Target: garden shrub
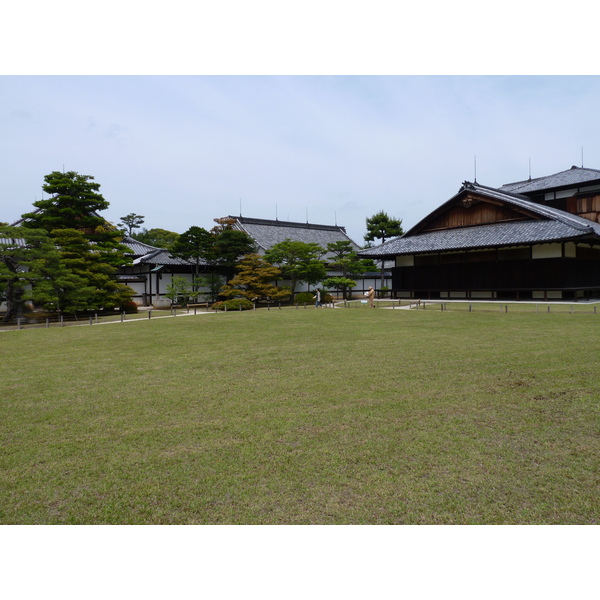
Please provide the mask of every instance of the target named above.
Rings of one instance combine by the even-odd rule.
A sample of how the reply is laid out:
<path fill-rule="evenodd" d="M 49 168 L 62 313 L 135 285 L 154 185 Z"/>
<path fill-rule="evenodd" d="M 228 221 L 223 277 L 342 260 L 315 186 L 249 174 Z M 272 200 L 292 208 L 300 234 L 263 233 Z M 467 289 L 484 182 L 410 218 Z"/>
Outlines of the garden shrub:
<path fill-rule="evenodd" d="M 138 312 L 138 306 L 134 301 L 130 300 L 129 300 L 125 302 L 124 302 L 120 308 L 121 312 L 124 312 L 128 314 L 134 314 Z"/>
<path fill-rule="evenodd" d="M 315 302 L 314 298 L 314 294 L 311 292 L 301 292 L 297 294 L 296 294 L 294 298 L 294 303 L 297 304 L 305 304 L 313 303 Z"/>
<path fill-rule="evenodd" d="M 219 310 L 251 310 L 254 308 L 254 304 L 249 300 L 245 298 L 236 298 L 217 302 L 212 305 L 212 309 Z"/>

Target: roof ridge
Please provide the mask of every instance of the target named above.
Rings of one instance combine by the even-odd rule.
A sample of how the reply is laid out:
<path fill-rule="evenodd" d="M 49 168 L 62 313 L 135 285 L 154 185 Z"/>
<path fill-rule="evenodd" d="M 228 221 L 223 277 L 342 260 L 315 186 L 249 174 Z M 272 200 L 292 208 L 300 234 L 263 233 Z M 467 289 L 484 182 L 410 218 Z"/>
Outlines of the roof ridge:
<path fill-rule="evenodd" d="M 310 223 L 305 223 L 289 221 L 284 221 L 278 220 L 237 216 L 229 216 L 228 218 L 234 219 L 240 223 L 258 224 L 275 226 L 280 227 L 288 227 L 314 229 L 319 229 L 333 231 L 341 231 L 345 232 L 345 227 L 337 225 L 329 225 Z"/>
<path fill-rule="evenodd" d="M 494 192 L 498 195 L 505 196 L 507 201 L 537 213 L 548 218 L 554 219 L 571 226 L 579 230 L 591 230 L 593 222 L 587 219 L 559 209 L 532 201 L 526 196 L 516 193 L 480 185 L 481 184 L 471 184 L 474 188 L 479 187 Z"/>

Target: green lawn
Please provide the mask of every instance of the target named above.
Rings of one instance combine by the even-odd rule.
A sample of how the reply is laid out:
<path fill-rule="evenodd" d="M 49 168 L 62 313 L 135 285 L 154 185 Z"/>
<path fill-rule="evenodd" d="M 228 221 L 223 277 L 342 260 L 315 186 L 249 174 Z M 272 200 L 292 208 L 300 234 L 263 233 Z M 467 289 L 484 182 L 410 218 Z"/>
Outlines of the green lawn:
<path fill-rule="evenodd" d="M 101 325 L 0 332 L 2 396 L 0 406 L 0 524 L 595 524 L 599 522 L 600 446 L 600 313 L 441 310 L 289 309 L 234 312 Z"/>

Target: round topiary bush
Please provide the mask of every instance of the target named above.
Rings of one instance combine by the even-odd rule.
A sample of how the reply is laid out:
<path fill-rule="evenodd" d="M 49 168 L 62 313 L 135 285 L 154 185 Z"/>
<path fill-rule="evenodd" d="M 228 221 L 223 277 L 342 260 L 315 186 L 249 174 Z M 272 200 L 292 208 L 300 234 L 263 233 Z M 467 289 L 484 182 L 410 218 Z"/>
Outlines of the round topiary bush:
<path fill-rule="evenodd" d="M 302 305 L 303 304 L 309 304 L 315 302 L 314 298 L 314 294 L 311 292 L 301 292 L 296 294 L 294 298 L 294 303 Z"/>
<path fill-rule="evenodd" d="M 226 311 L 235 310 L 251 310 L 254 308 L 254 304 L 249 300 L 245 298 L 235 298 L 224 301 L 220 301 L 213 304 L 212 307 L 215 310 L 228 310 Z"/>
<path fill-rule="evenodd" d="M 134 314 L 138 312 L 138 306 L 135 302 L 131 300 L 126 300 L 120 308 L 121 311 L 126 313 L 129 314 Z"/>

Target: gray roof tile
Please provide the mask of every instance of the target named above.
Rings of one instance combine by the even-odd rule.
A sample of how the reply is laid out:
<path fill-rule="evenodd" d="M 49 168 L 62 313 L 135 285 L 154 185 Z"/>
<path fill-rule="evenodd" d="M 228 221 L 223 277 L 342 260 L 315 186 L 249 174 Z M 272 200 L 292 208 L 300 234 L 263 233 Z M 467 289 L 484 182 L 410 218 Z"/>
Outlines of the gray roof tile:
<path fill-rule="evenodd" d="M 344 227 L 283 221 L 230 216 L 229 218 L 236 220 L 235 228 L 245 232 L 254 239 L 263 253 L 276 244 L 288 239 L 308 243 L 316 243 L 323 248 L 326 249 L 328 243 L 334 243 L 338 241 L 350 241 L 356 251 L 360 248 L 355 242 L 348 237 Z M 323 256 L 328 257 L 328 253 Z"/>
<path fill-rule="evenodd" d="M 545 190 L 563 187 L 575 186 L 600 180 L 600 170 L 584 168 L 574 166 L 569 169 L 552 175 L 523 181 L 504 184 L 498 189 L 506 191 L 515 192 L 523 194 L 537 192 Z"/>
<path fill-rule="evenodd" d="M 402 236 L 370 249 L 363 250 L 359 254 L 366 257 L 389 257 L 398 255 L 504 246 L 519 244 L 540 243 L 587 237 L 600 238 L 600 224 L 564 211 L 530 201 L 524 196 L 479 185 L 465 182 L 459 193 L 441 207 L 449 205 L 466 189 L 527 210 L 538 215 L 541 219 L 490 224 L 417 233 L 420 227 L 429 218 L 425 219 Z"/>

